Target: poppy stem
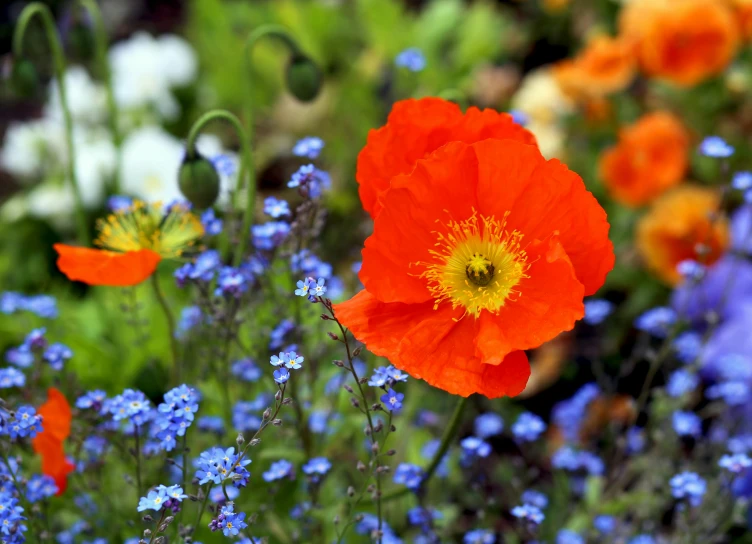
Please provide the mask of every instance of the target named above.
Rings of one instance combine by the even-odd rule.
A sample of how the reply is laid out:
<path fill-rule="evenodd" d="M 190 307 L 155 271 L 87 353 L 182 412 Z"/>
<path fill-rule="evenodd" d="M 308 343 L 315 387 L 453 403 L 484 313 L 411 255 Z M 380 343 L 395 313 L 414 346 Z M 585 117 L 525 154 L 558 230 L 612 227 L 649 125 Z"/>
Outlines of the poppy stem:
<path fill-rule="evenodd" d="M 61 42 L 56 30 L 55 20 L 49 8 L 41 2 L 32 2 L 25 7 L 19 17 L 13 38 L 13 53 L 16 58 L 22 58 L 24 49 L 24 39 L 31 20 L 37 15 L 41 19 L 52 56 L 55 78 L 57 82 L 64 122 L 67 153 L 67 175 L 73 196 L 76 215 L 78 242 L 84 246 L 88 246 L 90 241 L 87 217 L 85 211 L 76 173 L 76 162 L 73 132 L 73 123 L 68 101 L 65 81 L 66 63 Z"/>
<path fill-rule="evenodd" d="M 175 320 L 159 284 L 158 276 L 155 272 L 151 277 L 151 281 L 155 296 L 164 313 L 168 328 L 168 332 L 170 339 L 170 345 L 172 356 L 174 378 L 176 386 L 179 385 L 182 379 L 182 364 L 179 355 L 177 342 L 175 334 Z"/>
<path fill-rule="evenodd" d="M 197 153 L 196 148 L 196 141 L 201 131 L 206 125 L 215 120 L 223 120 L 231 124 L 235 130 L 240 143 L 241 161 L 238 176 L 238 186 L 240 186 L 248 173 L 246 205 L 242 231 L 233 258 L 233 266 L 238 266 L 242 260 L 249 233 L 255 207 L 255 195 L 256 189 L 255 170 L 249 134 L 243 127 L 239 118 L 227 110 L 215 109 L 205 113 L 194 123 L 189 132 L 186 142 L 186 155 L 189 159 L 194 158 Z M 225 258 L 231 245 L 230 235 L 230 229 L 226 227 L 220 243 L 220 254 Z"/>
<path fill-rule="evenodd" d="M 420 487 L 423 491 L 428 482 L 436 471 L 447 452 L 457 432 L 462 421 L 462 415 L 468 403 L 468 397 L 461 397 L 456 405 L 453 413 L 442 437 L 440 445 L 427 468 L 421 482 Z M 396 499 L 405 495 L 410 491 L 406 486 L 388 493 L 384 494 L 383 499 L 385 501 Z"/>
<path fill-rule="evenodd" d="M 111 69 L 108 57 L 108 37 L 101 11 L 95 0 L 79 0 L 80 5 L 85 9 L 93 21 L 95 53 L 100 75 L 105 85 L 106 99 L 108 114 L 108 123 L 116 151 L 116 157 L 114 175 L 112 186 L 112 192 L 118 195 L 120 188 L 120 176 L 121 150 L 123 138 L 120 130 L 119 113 L 115 99 Z"/>

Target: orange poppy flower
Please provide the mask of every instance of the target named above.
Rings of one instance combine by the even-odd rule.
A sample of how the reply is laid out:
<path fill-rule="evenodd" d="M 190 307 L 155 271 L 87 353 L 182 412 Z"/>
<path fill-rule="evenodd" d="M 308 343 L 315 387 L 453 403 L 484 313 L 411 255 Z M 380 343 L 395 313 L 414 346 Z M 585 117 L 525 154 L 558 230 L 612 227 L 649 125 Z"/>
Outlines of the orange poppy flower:
<path fill-rule="evenodd" d="M 739 26 L 733 10 L 727 3 L 716 0 L 674 0 L 670 2 L 646 0 L 636 0 L 627 4 L 622 15 L 621 28 L 626 37 L 636 39 L 640 64 L 647 75 L 662 78 L 681 86 L 692 86 L 723 71 L 734 57 L 739 45 Z"/>
<path fill-rule="evenodd" d="M 752 0 L 732 0 L 732 1 L 741 30 L 742 35 L 745 40 L 749 40 L 752 39 Z"/>
<path fill-rule="evenodd" d="M 385 126 L 370 132 L 365 146 L 358 156 L 356 178 L 359 184 L 360 199 L 365 210 L 375 219 L 381 208 L 380 199 L 389 188 L 391 179 L 396 175 L 410 173 L 418 161 L 445 144 L 454 141 L 471 143 L 490 138 L 499 139 L 511 139 L 535 145 L 535 138 L 532 133 L 513 121 L 511 115 L 488 109 L 480 110 L 471 106 L 464 115 L 456 104 L 439 98 L 405 99 L 394 105 Z"/>
<path fill-rule="evenodd" d="M 585 187 L 580 177 L 557 160 L 545 160 L 536 146 L 517 141 L 489 139 L 471 144 L 454 141 L 419 161 L 410 173 L 398 175 L 391 182 L 391 189 L 381 197 L 382 211 L 375 217 L 373 234 L 366 240 L 360 278 L 366 288 L 350 300 L 335 306 L 336 316 L 375 354 L 386 357 L 397 367 L 448 392 L 465 396 L 478 392 L 489 397 L 517 395 L 524 389 L 531 371 L 524 350 L 534 348 L 571 328 L 583 315 L 583 296 L 596 292 L 613 266 L 614 256 L 605 213 Z"/>
<path fill-rule="evenodd" d="M 104 249 L 81 248 L 60 244 L 53 245 L 59 256 L 57 263 L 59 269 L 72 281 L 79 281 L 91 285 L 116 286 L 130 286 L 139 284 L 151 276 L 162 259 L 180 256 L 185 248 L 191 246 L 196 238 L 203 234 L 203 226 L 186 205 L 174 204 L 164 213 L 160 204 L 147 205 L 137 200 L 132 206 L 121 210 L 98 222 L 99 236 L 94 243 Z"/>
<path fill-rule="evenodd" d="M 672 190 L 656 201 L 649 213 L 642 217 L 638 223 L 636 241 L 638 249 L 648 267 L 667 283 L 674 285 L 682 280 L 676 265 L 685 260 L 696 260 L 705 264 L 711 264 L 719 258 L 727 246 L 729 237 L 727 223 L 721 217 L 712 222 L 711 215 L 718 210 L 720 199 L 718 192 L 712 189 L 693 186 L 683 186 Z"/>
<path fill-rule="evenodd" d="M 630 40 L 605 36 L 597 36 L 588 43 L 584 50 L 579 53 L 574 59 L 561 61 L 554 66 L 553 73 L 563 91 L 575 99 L 598 98 L 622 90 L 628 86 L 634 78 L 637 65 L 633 44 Z"/>
<path fill-rule="evenodd" d="M 682 180 L 688 167 L 689 137 L 687 130 L 677 118 L 667 112 L 656 112 L 644 116 L 634 124 L 620 130 L 618 144 L 605 152 L 601 157 L 599 167 L 600 175 L 615 200 L 630 206 L 639 206 L 649 202 Z"/>
<path fill-rule="evenodd" d="M 48 388 L 48 400 L 39 408 L 38 413 L 43 419 L 43 431 L 32 440 L 33 450 L 42 456 L 42 472 L 54 479 L 58 489 L 57 495 L 63 494 L 67 485 L 67 474 L 74 470 L 74 466 L 65 457 L 63 445 L 70 433 L 71 419 L 71 410 L 66 398 L 60 391 L 54 388 Z"/>

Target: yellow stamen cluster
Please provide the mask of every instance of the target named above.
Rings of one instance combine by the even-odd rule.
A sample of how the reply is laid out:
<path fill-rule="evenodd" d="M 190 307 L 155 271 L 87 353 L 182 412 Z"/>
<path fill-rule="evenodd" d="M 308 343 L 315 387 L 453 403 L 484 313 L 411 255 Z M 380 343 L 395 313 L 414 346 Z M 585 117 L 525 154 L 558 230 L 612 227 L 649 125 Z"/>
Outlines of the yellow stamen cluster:
<path fill-rule="evenodd" d="M 185 204 L 175 204 L 165 211 L 161 203 L 147 204 L 141 201 L 134 201 L 133 205 L 118 211 L 97 223 L 99 235 L 94 244 L 102 248 L 119 252 L 137 251 L 143 249 L 149 249 L 159 254 L 164 258 L 177 258 L 197 240 L 205 232 L 200 221 Z"/>
<path fill-rule="evenodd" d="M 435 300 L 435 309 L 444 301 L 450 301 L 453 307 L 465 307 L 465 313 L 477 317 L 483 309 L 496 314 L 507 300 L 520 294 L 514 287 L 524 278 L 529 267 L 526 253 L 521 247 L 522 234 L 517 231 L 506 231 L 507 212 L 501 221 L 474 213 L 470 218 L 462 222 L 450 221 L 445 232 L 437 232 L 436 249 L 428 251 L 435 259 L 431 262 L 420 262 L 415 264 L 426 268 L 420 275 L 428 280 L 429 289 Z"/>

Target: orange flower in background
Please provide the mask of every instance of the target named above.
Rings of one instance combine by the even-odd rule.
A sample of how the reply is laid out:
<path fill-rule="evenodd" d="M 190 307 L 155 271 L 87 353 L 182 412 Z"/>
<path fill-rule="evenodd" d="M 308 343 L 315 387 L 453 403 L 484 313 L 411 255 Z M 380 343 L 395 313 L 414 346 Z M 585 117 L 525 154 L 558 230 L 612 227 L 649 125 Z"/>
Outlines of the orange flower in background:
<path fill-rule="evenodd" d="M 583 297 L 599 289 L 615 261 L 605 212 L 585 188 L 581 178 L 557 160 L 545 160 L 536 146 L 517 141 L 491 139 L 471 144 L 454 141 L 418 162 L 412 171 L 392 178 L 390 190 L 381 197 L 382 209 L 375 219 L 373 234 L 366 240 L 360 278 L 366 288 L 350 300 L 335 306 L 337 318 L 374 353 L 388 358 L 395 366 L 445 391 L 465 396 L 476 392 L 491 397 L 519 395 L 526 384 L 531 371 L 524 350 L 534 348 L 570 328 L 583 316 Z"/>
<path fill-rule="evenodd" d="M 638 224 L 636 240 L 637 248 L 648 267 L 667 283 L 674 285 L 680 282 L 682 278 L 676 268 L 679 263 L 685 260 L 694 260 L 710 265 L 719 258 L 727 246 L 729 237 L 727 224 L 722 217 L 712 221 L 712 216 L 718 209 L 720 198 L 718 192 L 712 189 L 693 186 L 681 186 L 667 193 L 655 202 L 649 213 L 642 217 Z"/>
<path fill-rule="evenodd" d="M 743 39 L 747 40 L 752 39 L 752 0 L 732 0 L 732 1 L 740 27 Z"/>
<path fill-rule="evenodd" d="M 136 201 L 131 206 L 120 210 L 98 222 L 99 236 L 94 243 L 104 249 L 83 248 L 59 244 L 53 246 L 59 256 L 57 263 L 59 270 L 72 281 L 80 281 L 89 285 L 116 286 L 130 286 L 139 284 L 152 275 L 162 259 L 178 257 L 204 232 L 201 222 L 191 213 L 189 207 L 182 204 L 174 204 L 165 211 L 159 203 L 151 205 Z"/>
<path fill-rule="evenodd" d="M 449 142 L 457 141 L 472 143 L 490 138 L 516 140 L 535 145 L 535 138 L 532 133 L 514 122 L 511 115 L 488 109 L 480 110 L 471 106 L 464 115 L 457 104 L 438 98 L 407 99 L 395 103 L 385 126 L 370 132 L 365 146 L 358 157 L 356 178 L 359 184 L 359 192 L 363 208 L 375 219 L 382 207 L 379 200 L 389 188 L 391 179 L 398 174 L 409 174 L 413 169 L 417 161 Z"/>
<path fill-rule="evenodd" d="M 65 491 L 67 484 L 67 474 L 74 470 L 74 466 L 65 457 L 63 445 L 70 433 L 71 419 L 71 410 L 66 398 L 60 391 L 54 388 L 48 388 L 48 400 L 39 408 L 38 413 L 43 418 L 42 423 L 43 431 L 32 440 L 33 449 L 42 457 L 42 472 L 54 479 L 58 489 L 57 495 L 61 495 Z"/>
<path fill-rule="evenodd" d="M 617 145 L 606 151 L 600 159 L 599 168 L 600 175 L 614 200 L 630 206 L 638 206 L 648 203 L 669 188 L 678 184 L 683 179 L 688 167 L 689 135 L 686 129 L 678 119 L 668 112 L 656 112 L 645 115 L 634 124 L 620 130 Z"/>
<path fill-rule="evenodd" d="M 554 75 L 563 91 L 574 99 L 598 98 L 624 89 L 632 82 L 636 73 L 637 64 L 633 46 L 630 40 L 605 36 L 597 36 L 589 42 L 585 48 L 574 59 L 561 61 L 554 66 Z"/>
<path fill-rule="evenodd" d="M 647 75 L 665 79 L 680 86 L 691 86 L 722 72 L 735 56 L 739 45 L 739 26 L 733 10 L 727 2 L 716 0 L 675 0 L 671 1 L 633 0 L 624 9 L 621 15 L 620 27 L 625 38 L 636 40 L 640 64 Z"/>

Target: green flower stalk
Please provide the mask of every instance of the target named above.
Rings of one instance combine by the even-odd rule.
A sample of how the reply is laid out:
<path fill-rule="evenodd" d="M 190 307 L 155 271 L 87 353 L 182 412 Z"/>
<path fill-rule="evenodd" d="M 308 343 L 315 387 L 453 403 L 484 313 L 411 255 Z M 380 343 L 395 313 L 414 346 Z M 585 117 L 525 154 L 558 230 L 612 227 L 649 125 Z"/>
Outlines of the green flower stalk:
<path fill-rule="evenodd" d="M 253 70 L 253 65 L 251 53 L 255 45 L 263 38 L 274 38 L 286 46 L 290 53 L 290 58 L 286 72 L 286 84 L 289 90 L 298 100 L 305 101 L 313 100 L 319 93 L 322 83 L 322 76 L 316 64 L 301 49 L 295 40 L 288 34 L 287 30 L 278 25 L 263 25 L 249 35 L 245 45 L 244 56 L 246 63 L 247 75 L 246 79 L 247 83 L 246 96 L 252 97 L 251 89 Z M 235 266 L 239 264 L 245 251 L 255 209 L 255 194 L 256 190 L 255 167 L 252 154 L 249 154 L 247 165 L 249 175 L 242 233 L 234 255 L 233 262 Z M 245 122 L 248 128 L 248 138 L 252 146 L 253 134 L 253 110 L 251 101 L 246 101 L 244 112 Z"/>
<path fill-rule="evenodd" d="M 54 18 L 49 8 L 40 2 L 32 2 L 25 7 L 19 18 L 13 38 L 13 52 L 16 59 L 23 59 L 24 38 L 28 27 L 33 18 L 37 16 L 41 19 L 52 55 L 55 78 L 58 84 L 64 120 L 66 144 L 68 154 L 67 173 L 74 199 L 76 217 L 78 241 L 85 246 L 89 245 L 90 239 L 87 219 L 76 174 L 75 161 L 75 151 L 73 135 L 73 124 L 67 97 L 67 92 L 64 80 L 66 69 L 66 63 L 61 42 L 56 30 Z"/>
<path fill-rule="evenodd" d="M 115 99 L 111 72 L 108 55 L 108 38 L 101 11 L 95 0 L 79 0 L 80 5 L 85 9 L 92 18 L 94 30 L 94 41 L 96 62 L 105 85 L 109 127 L 116 150 L 116 160 L 115 175 L 112 186 L 112 193 L 118 194 L 119 190 L 121 155 L 123 136 L 120 130 L 119 113 Z"/>

